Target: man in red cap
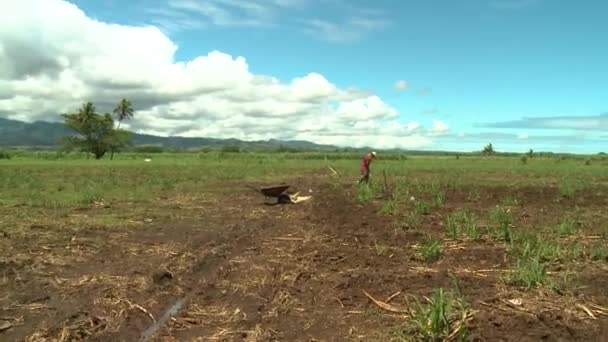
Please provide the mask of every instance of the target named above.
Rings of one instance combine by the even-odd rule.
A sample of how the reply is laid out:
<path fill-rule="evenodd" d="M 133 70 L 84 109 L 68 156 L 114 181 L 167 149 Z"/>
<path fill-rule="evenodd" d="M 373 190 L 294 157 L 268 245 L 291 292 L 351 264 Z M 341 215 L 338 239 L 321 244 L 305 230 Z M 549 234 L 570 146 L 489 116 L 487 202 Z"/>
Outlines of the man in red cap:
<path fill-rule="evenodd" d="M 376 156 L 376 152 L 370 152 L 372 153 L 367 153 L 364 157 L 362 162 L 360 166 L 360 168 L 362 176 L 359 180 L 358 183 L 359 184 L 364 181 L 364 182 L 368 183 L 369 182 L 370 170 L 370 166 L 372 161 Z"/>

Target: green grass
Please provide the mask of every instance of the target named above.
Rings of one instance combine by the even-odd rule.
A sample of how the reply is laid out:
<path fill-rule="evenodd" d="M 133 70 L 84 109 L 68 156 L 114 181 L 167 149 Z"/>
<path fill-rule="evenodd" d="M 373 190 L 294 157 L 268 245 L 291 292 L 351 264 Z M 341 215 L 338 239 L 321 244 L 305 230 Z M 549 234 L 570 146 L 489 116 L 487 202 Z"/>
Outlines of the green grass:
<path fill-rule="evenodd" d="M 483 187 L 504 184 L 505 175 L 509 175 L 515 190 L 519 187 L 557 185 L 567 195 L 608 182 L 605 170 L 608 160 L 597 159 L 590 165 L 584 165 L 580 158 L 557 159 L 538 156 L 523 169 L 515 157 L 485 157 L 462 155 L 460 159 L 449 156 L 407 156 L 386 154 L 375 161 L 371 185 L 353 186 L 359 175 L 360 153 L 344 152 L 271 153 L 210 151 L 174 153 L 119 153 L 113 161 L 88 159 L 82 153 L 64 153 L 39 151 L 3 150 L 10 158 L 0 159 L 0 215 L 10 218 L 8 223 L 0 223 L 8 227 L 14 224 L 17 209 L 28 211 L 32 215 L 49 215 L 48 211 L 57 211 L 88 206 L 96 202 L 103 202 L 117 208 L 121 207 L 132 208 L 149 205 L 177 196 L 198 198 L 226 191 L 242 191 L 247 184 L 270 185 L 287 182 L 294 177 L 308 173 L 332 175 L 326 166 L 330 165 L 341 174 L 327 179 L 330 187 L 352 192 L 361 203 L 375 202 L 374 196 L 382 186 L 382 177 L 377 177 L 385 172 L 394 186 L 395 200 L 381 203 L 381 211 L 398 216 L 401 207 L 405 213 L 412 204 L 418 219 L 408 215 L 406 226 L 419 228 L 426 216 L 449 201 L 446 195 L 449 189 L 466 189 L 467 199 L 482 204 Z M 505 241 L 511 239 L 510 225 L 497 223 L 497 236 Z M 464 229 L 464 236 L 477 237 L 477 229 Z M 152 162 L 145 162 L 144 158 L 150 158 Z M 413 202 L 409 200 L 411 196 L 417 199 Z"/>
<path fill-rule="evenodd" d="M 433 262 L 438 260 L 441 256 L 443 254 L 441 241 L 434 239 L 429 239 L 431 240 L 424 241 L 420 249 L 420 254 L 423 260 L 427 262 Z"/>
<path fill-rule="evenodd" d="M 592 244 L 590 251 L 590 256 L 591 260 L 595 261 L 608 262 L 608 246 L 604 243 L 598 243 L 593 245 Z"/>
<path fill-rule="evenodd" d="M 481 237 L 481 230 L 477 223 L 474 214 L 464 209 L 460 209 L 448 216 L 446 225 L 447 233 L 448 237 L 452 239 L 458 239 L 464 237 L 474 240 L 479 240 Z"/>
<path fill-rule="evenodd" d="M 573 197 L 577 192 L 582 191 L 586 188 L 585 181 L 581 178 L 572 175 L 572 176 L 562 178 L 560 181 L 558 186 L 560 194 L 565 197 Z"/>
<path fill-rule="evenodd" d="M 429 215 L 431 212 L 431 204 L 428 202 L 424 200 L 416 200 L 415 203 L 415 212 L 420 215 Z"/>
<path fill-rule="evenodd" d="M 519 258 L 526 259 L 536 258 L 543 262 L 551 262 L 558 261 L 562 254 L 561 245 L 557 240 L 543 237 L 542 235 L 531 234 L 523 234 L 517 237 L 516 241 L 515 250 L 516 253 Z"/>
<path fill-rule="evenodd" d="M 399 340 L 406 341 L 445 341 L 449 336 L 453 334 L 454 340 L 459 341 L 466 340 L 467 332 L 466 320 L 469 313 L 468 309 L 468 305 L 462 296 L 445 291 L 442 287 L 434 291 L 428 303 L 421 304 L 419 300 L 415 299 L 409 320 L 405 328 L 399 330 L 396 335 Z"/>
<path fill-rule="evenodd" d="M 500 241 L 512 242 L 513 238 L 513 234 L 511 226 L 513 221 L 512 216 L 508 210 L 501 206 L 496 206 L 490 213 L 490 219 L 493 224 L 495 238 Z"/>
<path fill-rule="evenodd" d="M 577 230 L 577 223 L 573 218 L 567 217 L 562 220 L 555 228 L 555 230 L 558 235 L 563 237 L 570 236 L 575 234 Z"/>
<path fill-rule="evenodd" d="M 397 215 L 398 213 L 398 206 L 396 201 L 392 199 L 387 199 L 389 200 L 384 201 L 382 205 L 381 212 L 387 215 Z"/>
<path fill-rule="evenodd" d="M 443 206 L 446 200 L 446 196 L 445 191 L 438 190 L 434 192 L 433 199 L 433 204 L 435 207 L 439 207 Z"/>
<path fill-rule="evenodd" d="M 358 189 L 357 198 L 359 202 L 364 204 L 369 202 L 373 199 L 374 195 L 374 191 L 372 187 L 370 185 L 366 184 L 361 184 Z"/>
<path fill-rule="evenodd" d="M 510 284 L 517 286 L 522 286 L 528 289 L 532 288 L 543 287 L 549 283 L 546 272 L 546 266 L 537 255 L 532 257 L 525 257 L 517 260 L 516 265 L 510 276 Z"/>

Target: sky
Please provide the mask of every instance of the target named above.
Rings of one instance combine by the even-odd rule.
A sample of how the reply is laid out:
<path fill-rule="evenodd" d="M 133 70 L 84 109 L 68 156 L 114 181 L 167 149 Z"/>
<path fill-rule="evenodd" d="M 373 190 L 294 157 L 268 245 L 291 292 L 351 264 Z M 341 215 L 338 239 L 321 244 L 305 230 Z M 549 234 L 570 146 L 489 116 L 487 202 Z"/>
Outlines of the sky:
<path fill-rule="evenodd" d="M 84 101 L 94 102 L 100 111 L 109 111 L 124 96 L 132 101 L 136 116 L 122 126 L 140 133 L 253 140 L 279 139 L 308 141 L 341 146 L 427 150 L 478 151 L 491 142 L 497 151 L 540 151 L 594 153 L 608 150 L 608 20 L 608 2 L 601 0 L 572 1 L 526 0 L 424 0 L 129 0 L 21 0 L 4 3 L 0 18 L 0 117 L 26 121 L 60 121 L 62 112 L 77 110 Z"/>

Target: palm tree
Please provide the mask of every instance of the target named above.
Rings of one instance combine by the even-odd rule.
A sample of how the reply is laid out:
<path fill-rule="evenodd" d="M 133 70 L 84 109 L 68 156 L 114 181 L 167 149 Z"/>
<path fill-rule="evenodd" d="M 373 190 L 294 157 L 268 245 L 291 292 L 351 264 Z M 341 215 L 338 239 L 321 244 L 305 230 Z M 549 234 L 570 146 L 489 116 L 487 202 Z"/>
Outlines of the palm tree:
<path fill-rule="evenodd" d="M 118 131 L 123 120 L 129 119 L 133 117 L 134 110 L 130 101 L 125 98 L 122 98 L 117 105 L 113 111 L 113 112 L 118 122 L 117 129 Z M 113 160 L 115 148 L 111 148 L 111 154 L 110 159 Z"/>
<path fill-rule="evenodd" d="M 91 102 L 87 102 L 82 104 L 82 105 L 78 112 L 78 120 L 82 123 L 82 127 L 85 131 L 89 131 L 95 121 L 95 117 L 97 114 L 95 105 Z M 90 137 L 86 137 L 86 145 L 92 145 L 93 143 Z M 89 157 L 89 153 L 87 150 L 86 156 L 87 154 L 87 160 Z"/>
<path fill-rule="evenodd" d="M 484 146 L 484 148 L 482 152 L 485 155 L 491 155 L 495 153 L 492 143 L 487 144 L 489 145 Z"/>
<path fill-rule="evenodd" d="M 83 103 L 78 113 L 80 121 L 85 124 L 90 123 L 95 116 L 96 114 L 96 109 L 95 105 L 91 102 L 85 102 L 87 103 Z"/>
<path fill-rule="evenodd" d="M 130 101 L 124 98 L 120 100 L 113 112 L 118 122 L 118 126 L 117 129 L 119 129 L 122 121 L 133 117 L 134 110 Z"/>

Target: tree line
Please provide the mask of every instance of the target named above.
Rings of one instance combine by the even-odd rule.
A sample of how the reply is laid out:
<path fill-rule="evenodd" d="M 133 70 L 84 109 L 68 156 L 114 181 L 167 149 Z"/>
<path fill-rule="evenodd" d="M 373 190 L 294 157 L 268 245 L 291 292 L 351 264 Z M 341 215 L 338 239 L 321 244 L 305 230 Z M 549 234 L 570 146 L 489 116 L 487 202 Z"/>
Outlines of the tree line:
<path fill-rule="evenodd" d="M 60 115 L 65 119 L 64 124 L 78 134 L 63 137 L 61 143 L 68 150 L 77 150 L 84 152 L 93 154 L 96 159 L 100 159 L 109 152 L 112 160 L 114 156 L 114 153 L 119 151 L 130 144 L 131 136 L 131 132 L 120 128 L 122 122 L 134 117 L 134 110 L 131 102 L 125 98 L 122 98 L 111 113 L 98 114 L 95 105 L 91 102 L 83 103 L 79 110 L 74 113 L 67 113 Z"/>

